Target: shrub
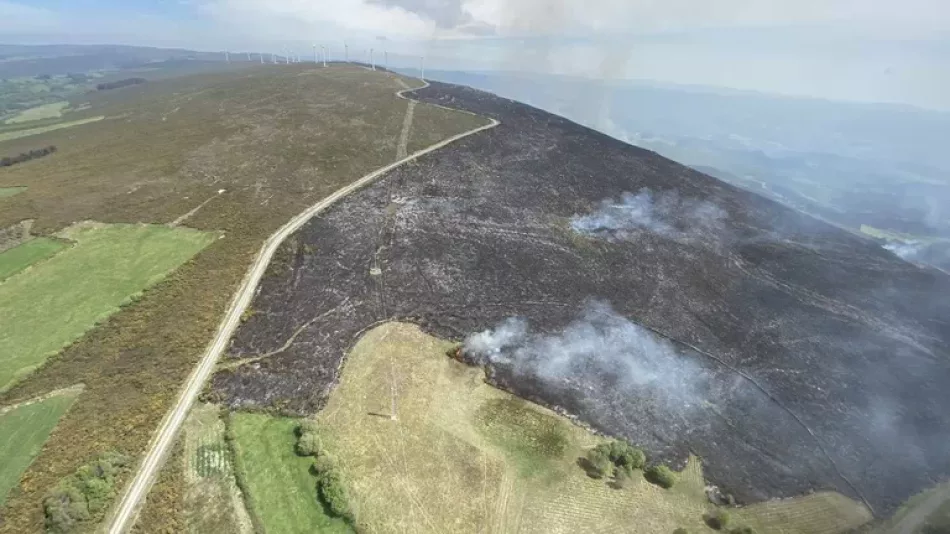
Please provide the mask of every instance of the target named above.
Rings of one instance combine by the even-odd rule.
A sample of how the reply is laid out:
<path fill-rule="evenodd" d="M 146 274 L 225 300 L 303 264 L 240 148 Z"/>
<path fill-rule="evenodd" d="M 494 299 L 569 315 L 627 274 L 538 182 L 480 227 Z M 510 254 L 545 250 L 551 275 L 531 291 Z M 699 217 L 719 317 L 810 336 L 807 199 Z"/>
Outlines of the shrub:
<path fill-rule="evenodd" d="M 740 526 L 742 527 L 737 527 L 730 530 L 730 534 L 755 534 L 754 530 L 748 526 Z"/>
<path fill-rule="evenodd" d="M 715 511 L 704 514 L 704 522 L 711 528 L 716 530 L 720 530 L 727 527 L 730 521 L 730 516 L 727 511 L 720 509 L 716 509 Z"/>
<path fill-rule="evenodd" d="M 673 531 L 673 534 L 688 534 L 688 531 L 684 528 L 678 528 Z"/>
<path fill-rule="evenodd" d="M 44 498 L 43 507 L 47 531 L 56 534 L 64 534 L 81 529 L 83 523 L 91 520 L 104 511 L 115 496 L 114 477 L 120 470 L 128 465 L 129 459 L 120 453 L 104 453 L 94 461 L 78 468 L 74 474 L 62 480 L 58 486 Z"/>
<path fill-rule="evenodd" d="M 589 474 L 595 478 L 603 478 L 610 472 L 612 465 L 607 452 L 599 446 L 588 451 L 587 458 L 589 465 Z"/>
<path fill-rule="evenodd" d="M 671 488 L 675 483 L 676 477 L 674 472 L 668 467 L 664 465 L 657 465 L 649 468 L 645 471 L 645 476 L 647 480 L 665 489 Z"/>
<path fill-rule="evenodd" d="M 310 432 L 306 432 L 298 438 L 296 446 L 296 453 L 302 456 L 319 456 L 323 451 L 322 441 L 317 433 Z"/>
<path fill-rule="evenodd" d="M 319 473 L 318 478 L 317 485 L 320 498 L 327 506 L 330 512 L 337 517 L 346 518 L 351 518 L 351 514 L 345 489 L 342 481 L 336 469 L 330 469 Z"/>
<path fill-rule="evenodd" d="M 646 464 L 646 456 L 643 451 L 622 440 L 615 440 L 609 444 L 607 448 L 610 460 L 618 467 L 624 467 L 630 470 L 636 469 L 640 469 Z"/>
<path fill-rule="evenodd" d="M 315 420 L 309 419 L 305 419 L 300 422 L 297 428 L 297 435 L 301 436 L 306 433 L 318 433 L 319 429 L 319 425 Z"/>

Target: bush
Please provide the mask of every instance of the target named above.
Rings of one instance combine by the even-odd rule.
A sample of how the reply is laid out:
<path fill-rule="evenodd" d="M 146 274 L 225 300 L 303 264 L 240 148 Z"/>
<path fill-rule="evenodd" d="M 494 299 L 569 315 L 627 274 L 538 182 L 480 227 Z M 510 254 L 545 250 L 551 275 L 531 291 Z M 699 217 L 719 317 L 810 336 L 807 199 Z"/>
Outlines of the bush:
<path fill-rule="evenodd" d="M 62 480 L 58 486 L 44 498 L 43 507 L 47 531 L 56 534 L 63 534 L 73 532 L 82 528 L 82 524 L 95 518 L 99 514 L 104 511 L 115 496 L 114 477 L 120 470 L 128 465 L 130 459 L 119 453 L 112 452 L 100 455 L 96 460 L 77 469 L 74 474 Z"/>
<path fill-rule="evenodd" d="M 310 419 L 305 419 L 300 422 L 297 428 L 297 435 L 300 436 L 304 435 L 306 433 L 319 433 L 319 427 L 318 423 L 314 420 Z"/>
<path fill-rule="evenodd" d="M 748 526 L 743 526 L 741 527 L 734 528 L 730 530 L 730 534 L 755 534 L 754 530 Z"/>
<path fill-rule="evenodd" d="M 675 473 L 668 467 L 664 465 L 657 465 L 649 468 L 645 471 L 645 476 L 647 480 L 665 489 L 669 489 L 675 484 L 676 478 Z"/>
<path fill-rule="evenodd" d="M 589 465 L 589 474 L 595 478 L 603 478 L 610 472 L 612 465 L 607 452 L 599 446 L 588 451 L 587 458 Z"/>
<path fill-rule="evenodd" d="M 301 435 L 297 440 L 296 449 L 297 454 L 304 456 L 318 456 L 323 452 L 322 442 L 319 436 L 316 433 L 308 432 Z"/>
<path fill-rule="evenodd" d="M 688 531 L 684 528 L 678 528 L 673 531 L 673 534 L 688 534 Z"/>
<path fill-rule="evenodd" d="M 730 521 L 730 516 L 728 512 L 722 509 L 718 509 L 704 515 L 704 521 L 709 527 L 716 530 L 720 530 L 727 527 Z"/>
<path fill-rule="evenodd" d="M 607 448 L 610 460 L 618 467 L 624 467 L 630 470 L 639 469 L 643 468 L 646 462 L 646 456 L 643 451 L 622 440 L 614 440 Z"/>
<path fill-rule="evenodd" d="M 320 498 L 327 506 L 332 514 L 338 517 L 351 519 L 351 513 L 349 508 L 347 495 L 342 481 L 336 469 L 330 469 L 319 473 L 318 478 L 317 485 Z"/>

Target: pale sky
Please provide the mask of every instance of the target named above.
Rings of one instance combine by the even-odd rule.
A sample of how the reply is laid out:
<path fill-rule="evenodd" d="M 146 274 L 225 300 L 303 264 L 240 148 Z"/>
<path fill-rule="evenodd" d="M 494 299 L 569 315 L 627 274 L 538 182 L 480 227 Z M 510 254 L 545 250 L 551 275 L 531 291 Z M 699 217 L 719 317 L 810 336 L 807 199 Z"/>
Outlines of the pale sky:
<path fill-rule="evenodd" d="M 0 42 L 116 43 L 218 49 L 274 51 L 292 46 L 304 52 L 315 42 L 341 49 L 344 38 L 354 50 L 372 47 L 393 53 L 426 54 L 431 67 L 474 69 L 535 70 L 610 79 L 638 78 L 847 100 L 891 102 L 950 110 L 950 0 L 309 0 L 0 0 Z"/>

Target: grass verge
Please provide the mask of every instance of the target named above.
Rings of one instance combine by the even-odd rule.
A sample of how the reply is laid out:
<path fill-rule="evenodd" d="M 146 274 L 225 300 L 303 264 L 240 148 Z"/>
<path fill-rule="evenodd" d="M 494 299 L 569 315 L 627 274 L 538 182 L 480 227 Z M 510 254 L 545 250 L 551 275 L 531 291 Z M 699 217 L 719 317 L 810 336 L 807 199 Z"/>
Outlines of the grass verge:
<path fill-rule="evenodd" d="M 192 230 L 140 225 L 79 225 L 61 233 L 62 237 L 76 241 L 76 245 L 63 251 L 19 276 L 12 277 L 0 285 L 0 316 L 9 327 L 0 332 L 0 388 L 4 388 L 116 311 L 125 302 L 163 277 L 189 259 L 214 239 L 212 235 Z"/>
<path fill-rule="evenodd" d="M 62 241 L 42 237 L 38 237 L 0 253 L 0 282 L 31 265 L 41 260 L 51 257 L 66 246 Z"/>
<path fill-rule="evenodd" d="M 272 417 L 264 414 L 236 413 L 231 418 L 230 427 L 235 445 L 235 458 L 239 459 L 236 463 L 253 505 L 249 506 L 251 513 L 258 516 L 264 531 L 270 534 L 297 533 L 344 533 L 353 531 L 343 520 L 329 517 L 318 503 L 315 477 L 309 472 L 313 462 L 312 458 L 299 456 L 294 451 L 296 439 L 294 432 L 299 421 L 293 419 Z"/>
<path fill-rule="evenodd" d="M 17 486 L 20 477 L 36 456 L 62 416 L 72 404 L 78 394 L 78 390 L 20 406 L 0 415 L 0 449 L 2 456 L 0 463 L 0 504 L 4 503 L 10 490 Z"/>

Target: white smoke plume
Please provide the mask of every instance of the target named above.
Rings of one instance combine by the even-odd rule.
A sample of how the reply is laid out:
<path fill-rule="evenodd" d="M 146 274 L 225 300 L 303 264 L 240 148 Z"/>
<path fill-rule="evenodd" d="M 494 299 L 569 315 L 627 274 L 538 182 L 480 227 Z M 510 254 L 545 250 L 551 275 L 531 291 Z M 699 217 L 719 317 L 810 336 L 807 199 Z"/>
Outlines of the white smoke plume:
<path fill-rule="evenodd" d="M 574 230 L 581 233 L 625 239 L 635 231 L 647 231 L 673 239 L 696 237 L 719 239 L 725 234 L 724 220 L 727 214 L 711 202 L 680 198 L 676 192 L 665 192 L 655 195 L 648 189 L 642 189 L 635 195 L 628 192 L 622 193 L 619 200 L 605 199 L 594 212 L 584 215 L 575 215 L 570 222 Z"/>
<path fill-rule="evenodd" d="M 533 333 L 526 321 L 520 318 L 508 318 L 494 328 L 468 337 L 462 346 L 465 354 L 487 364 L 509 366 L 516 375 L 538 378 L 548 385 L 580 392 L 606 387 L 614 388 L 617 393 L 628 392 L 640 397 L 647 397 L 673 405 L 680 411 L 699 402 L 700 396 L 697 391 L 701 370 L 694 362 L 679 354 L 671 344 L 616 313 L 608 303 L 593 301 L 587 303 L 577 318 L 558 334 Z"/>
<path fill-rule="evenodd" d="M 890 242 L 884 245 L 884 248 L 901 258 L 907 261 L 917 261 L 925 245 L 915 241 L 909 242 Z"/>

